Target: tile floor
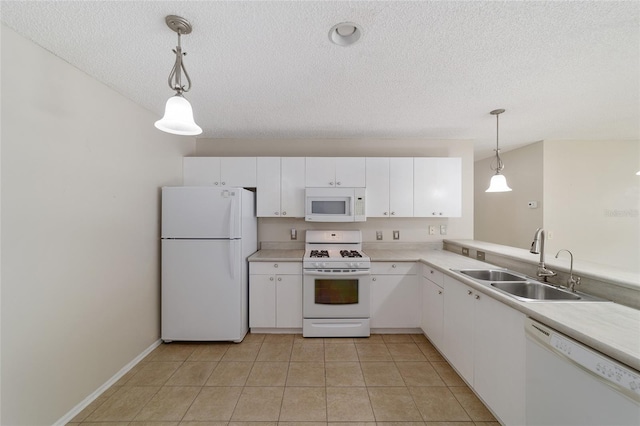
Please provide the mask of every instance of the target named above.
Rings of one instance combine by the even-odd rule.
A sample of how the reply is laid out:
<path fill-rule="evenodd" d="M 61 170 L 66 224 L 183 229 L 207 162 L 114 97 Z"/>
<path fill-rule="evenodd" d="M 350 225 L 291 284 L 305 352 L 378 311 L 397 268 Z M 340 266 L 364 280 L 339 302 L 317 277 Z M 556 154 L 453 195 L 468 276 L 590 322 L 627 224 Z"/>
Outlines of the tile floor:
<path fill-rule="evenodd" d="M 248 334 L 242 343 L 175 343 L 161 345 L 72 420 L 69 425 L 152 426 L 285 425 L 409 425 L 450 426 L 499 425 L 497 421 L 423 335 L 373 335 L 369 338 L 306 339 L 299 335 Z"/>

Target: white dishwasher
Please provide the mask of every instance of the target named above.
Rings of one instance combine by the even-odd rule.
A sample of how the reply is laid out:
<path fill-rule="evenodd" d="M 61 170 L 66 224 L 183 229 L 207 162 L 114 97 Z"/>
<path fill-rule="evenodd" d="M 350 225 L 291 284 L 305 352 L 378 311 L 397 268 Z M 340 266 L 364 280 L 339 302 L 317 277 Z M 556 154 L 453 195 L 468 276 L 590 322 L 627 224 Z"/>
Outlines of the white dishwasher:
<path fill-rule="evenodd" d="M 525 323 L 526 331 L 526 424 L 530 426 L 545 425 L 553 426 L 586 425 L 603 426 L 640 425 L 640 373 L 585 346 L 528 317 Z"/>

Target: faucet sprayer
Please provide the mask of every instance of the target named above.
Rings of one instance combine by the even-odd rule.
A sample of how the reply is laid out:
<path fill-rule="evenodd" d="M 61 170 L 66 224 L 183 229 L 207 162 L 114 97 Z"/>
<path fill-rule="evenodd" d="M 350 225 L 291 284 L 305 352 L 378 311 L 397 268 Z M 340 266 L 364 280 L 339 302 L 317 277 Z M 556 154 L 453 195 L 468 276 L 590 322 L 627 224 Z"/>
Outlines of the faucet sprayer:
<path fill-rule="evenodd" d="M 557 275 L 554 271 L 549 270 L 545 267 L 544 258 L 544 248 L 545 238 L 546 234 L 543 228 L 537 228 L 531 247 L 530 252 L 534 254 L 540 254 L 540 259 L 537 270 L 537 276 L 542 278 L 546 282 L 548 277 L 551 277 Z"/>

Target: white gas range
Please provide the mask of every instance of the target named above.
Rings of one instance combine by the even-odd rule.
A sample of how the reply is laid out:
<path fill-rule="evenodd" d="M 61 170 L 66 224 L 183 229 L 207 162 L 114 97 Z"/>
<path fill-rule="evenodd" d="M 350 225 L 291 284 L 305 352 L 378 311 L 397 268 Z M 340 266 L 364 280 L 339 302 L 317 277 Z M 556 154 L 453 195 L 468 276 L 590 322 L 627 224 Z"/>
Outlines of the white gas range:
<path fill-rule="evenodd" d="M 370 259 L 362 250 L 362 237 L 360 231 L 313 231 L 306 232 L 305 254 L 303 260 L 303 337 L 357 337 L 370 335 Z"/>

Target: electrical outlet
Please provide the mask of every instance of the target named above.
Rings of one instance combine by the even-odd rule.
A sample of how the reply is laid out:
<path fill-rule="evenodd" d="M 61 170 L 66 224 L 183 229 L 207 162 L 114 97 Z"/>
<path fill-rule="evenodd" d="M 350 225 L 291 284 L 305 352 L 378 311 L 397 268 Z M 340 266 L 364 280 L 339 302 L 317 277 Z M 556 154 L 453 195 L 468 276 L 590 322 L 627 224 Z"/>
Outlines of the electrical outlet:
<path fill-rule="evenodd" d="M 290 231 L 290 239 L 293 240 L 297 240 L 297 229 L 293 228 Z"/>
<path fill-rule="evenodd" d="M 429 235 L 435 235 L 436 227 L 434 225 L 430 225 L 428 229 L 429 233 Z"/>
<path fill-rule="evenodd" d="M 376 240 L 383 240 L 383 235 L 382 231 L 376 231 Z"/>
<path fill-rule="evenodd" d="M 484 261 L 485 259 L 485 252 L 481 251 L 478 250 L 476 253 L 476 258 L 481 261 Z"/>
<path fill-rule="evenodd" d="M 394 230 L 393 233 L 393 239 L 395 240 L 399 240 L 400 238 L 400 234 L 398 230 Z"/>
<path fill-rule="evenodd" d="M 549 240 L 553 239 L 554 235 L 555 234 L 551 231 L 547 231 L 547 237 Z"/>
<path fill-rule="evenodd" d="M 447 233 L 447 225 L 440 225 L 440 235 L 446 235 Z"/>
<path fill-rule="evenodd" d="M 462 255 L 467 256 L 469 256 L 469 249 L 465 247 L 463 247 L 462 250 Z"/>

